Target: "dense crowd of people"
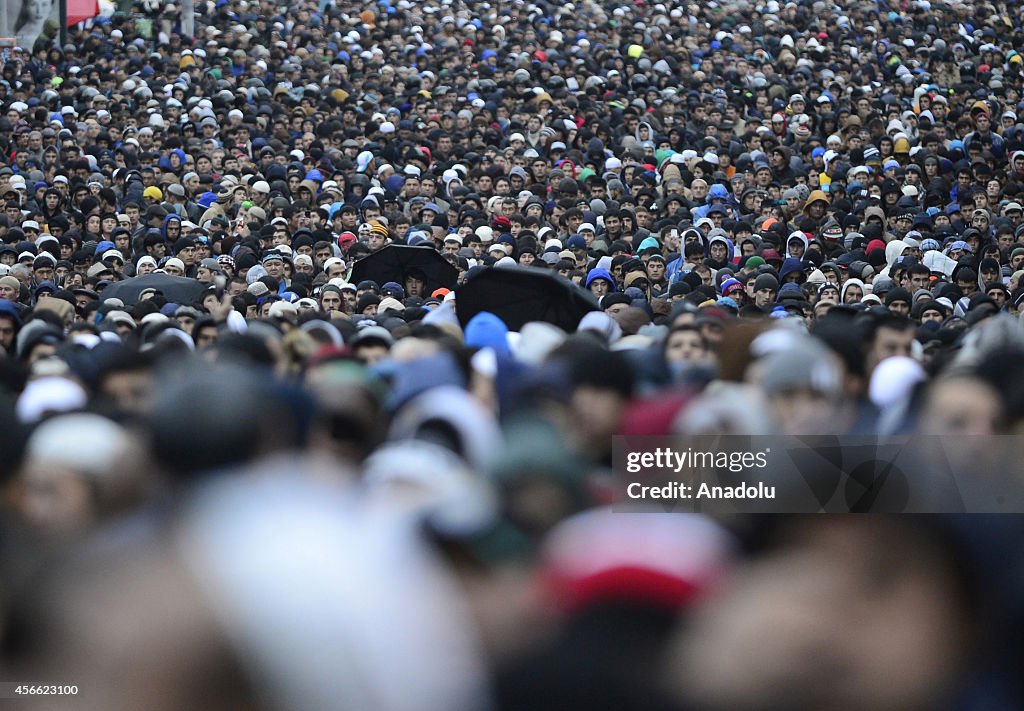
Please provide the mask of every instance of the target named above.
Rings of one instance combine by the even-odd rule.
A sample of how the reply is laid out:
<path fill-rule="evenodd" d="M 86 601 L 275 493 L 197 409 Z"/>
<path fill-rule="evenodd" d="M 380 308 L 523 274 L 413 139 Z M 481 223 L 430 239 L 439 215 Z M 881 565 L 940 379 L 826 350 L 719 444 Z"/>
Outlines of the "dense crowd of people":
<path fill-rule="evenodd" d="M 1021 523 L 1017 517 L 769 517 L 615 512 L 614 435 L 906 435 L 975 443 L 1024 429 L 1024 17 L 1014 3 L 723 0 L 701 4 L 450 0 L 298 3 L 197 1 L 194 36 L 186 35 L 179 6 L 145 4 L 73 27 L 63 47 L 51 35 L 12 50 L 0 70 L 0 488 L 0 665 L 4 678 L 81 686 L 76 708 L 641 709 L 1020 709 Z"/>

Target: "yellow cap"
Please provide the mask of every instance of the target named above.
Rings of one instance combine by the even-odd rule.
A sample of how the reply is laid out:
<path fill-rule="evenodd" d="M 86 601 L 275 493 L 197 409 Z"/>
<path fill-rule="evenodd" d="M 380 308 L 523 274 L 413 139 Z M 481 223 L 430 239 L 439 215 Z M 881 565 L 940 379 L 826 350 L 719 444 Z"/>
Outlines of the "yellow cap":
<path fill-rule="evenodd" d="M 639 45 L 634 44 L 629 46 L 628 51 L 628 56 L 635 59 L 639 58 L 643 53 L 643 48 Z"/>
<path fill-rule="evenodd" d="M 163 199 L 163 195 L 161 190 L 154 186 L 150 186 L 145 189 L 143 195 L 145 198 L 159 201 Z"/>

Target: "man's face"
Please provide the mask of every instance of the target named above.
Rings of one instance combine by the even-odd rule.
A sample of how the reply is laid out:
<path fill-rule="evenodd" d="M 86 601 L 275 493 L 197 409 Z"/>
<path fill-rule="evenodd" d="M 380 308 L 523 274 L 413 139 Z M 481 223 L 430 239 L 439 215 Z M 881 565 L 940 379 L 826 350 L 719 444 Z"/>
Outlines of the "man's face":
<path fill-rule="evenodd" d="M 921 322 L 926 323 L 932 321 L 939 323 L 941 323 L 944 319 L 942 312 L 936 309 L 926 309 L 921 316 Z"/>
<path fill-rule="evenodd" d="M 775 296 L 775 291 L 769 287 L 765 287 L 754 292 L 754 305 L 760 308 L 763 308 L 773 303 Z"/>
<path fill-rule="evenodd" d="M 901 316 L 908 316 L 910 312 L 910 304 L 905 301 L 897 300 L 889 304 L 887 308 L 891 312 Z"/>
<path fill-rule="evenodd" d="M 651 280 L 656 283 L 660 282 L 664 277 L 666 269 L 665 263 L 659 260 L 653 260 L 648 262 L 647 269 L 648 275 Z"/>
<path fill-rule="evenodd" d="M 14 322 L 8 317 L 0 317 L 0 348 L 3 348 L 8 354 L 13 353 L 16 331 Z"/>
<path fill-rule="evenodd" d="M 321 307 L 323 311 L 329 313 L 333 311 L 342 311 L 342 296 L 332 290 L 323 293 L 321 299 Z"/>
<path fill-rule="evenodd" d="M 912 353 L 912 346 L 914 339 L 914 329 L 898 330 L 882 326 L 877 332 L 869 354 L 868 360 L 871 370 L 884 359 L 894 356 L 901 356 L 910 357 Z"/>
<path fill-rule="evenodd" d="M 10 285 L 4 284 L 0 284 L 0 299 L 11 301 L 16 301 L 18 296 L 18 289 Z"/>
<path fill-rule="evenodd" d="M 918 273 L 912 274 L 910 280 L 912 288 L 916 291 L 917 289 L 928 288 L 929 282 L 929 274 L 922 272 Z"/>
<path fill-rule="evenodd" d="M 186 267 L 190 266 L 195 262 L 196 254 L 196 248 L 192 245 L 187 245 L 178 251 L 176 256 L 183 261 Z"/>
<path fill-rule="evenodd" d="M 670 333 L 665 348 L 665 359 L 670 363 L 681 363 L 702 360 L 707 356 L 707 347 L 703 336 L 695 330 L 687 329 Z"/>
<path fill-rule="evenodd" d="M 263 264 L 264 267 L 268 275 L 276 279 L 280 279 L 284 272 L 284 264 L 283 260 L 277 259 L 271 259 Z"/>
<path fill-rule="evenodd" d="M 423 291 L 425 287 L 425 281 L 418 277 L 410 275 L 406 277 L 404 288 L 407 296 L 423 296 Z"/>
<path fill-rule="evenodd" d="M 205 325 L 192 334 L 197 348 L 201 349 L 211 346 L 216 343 L 218 333 L 216 325 Z"/>
<path fill-rule="evenodd" d="M 710 246 L 710 255 L 713 260 L 717 262 L 723 262 L 727 256 L 728 252 L 727 246 L 720 242 L 716 242 Z"/>

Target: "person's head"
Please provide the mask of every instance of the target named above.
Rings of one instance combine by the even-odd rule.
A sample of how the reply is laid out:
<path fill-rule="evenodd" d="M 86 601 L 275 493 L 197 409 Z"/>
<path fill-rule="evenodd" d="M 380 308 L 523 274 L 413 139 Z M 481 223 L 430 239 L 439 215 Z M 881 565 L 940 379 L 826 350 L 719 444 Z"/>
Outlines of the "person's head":
<path fill-rule="evenodd" d="M 112 421 L 94 414 L 78 413 L 56 416 L 41 424 L 29 438 L 20 484 L 24 495 L 19 502 L 27 523 L 43 536 L 61 538 L 80 535 L 105 516 L 119 513 L 115 501 L 126 494 L 125 490 L 135 478 L 129 472 L 131 459 L 140 454 L 136 443 L 126 430 Z"/>
<path fill-rule="evenodd" d="M 27 27 L 38 25 L 46 20 L 50 12 L 52 5 L 52 0 L 23 0 L 14 28 L 15 32 L 21 31 Z"/>
<path fill-rule="evenodd" d="M 875 321 L 871 325 L 866 359 L 867 373 L 872 372 L 879 363 L 887 358 L 895 356 L 912 357 L 915 337 L 915 323 L 904 316 L 893 313 L 884 317 L 875 317 Z"/>
<path fill-rule="evenodd" d="M 852 304 L 859 303 L 864 296 L 864 284 L 857 279 L 850 279 L 843 285 L 842 292 L 842 304 Z"/>
<path fill-rule="evenodd" d="M 614 291 L 615 286 L 611 279 L 606 275 L 602 273 L 598 274 L 596 273 L 589 276 L 587 280 L 587 289 L 596 297 L 600 298 Z"/>
<path fill-rule="evenodd" d="M 575 439 L 592 458 L 599 460 L 610 454 L 613 434 L 618 430 L 624 407 L 632 396 L 635 378 L 633 371 L 625 357 L 619 352 L 607 350 L 600 346 L 586 342 L 572 343 L 567 350 L 555 352 L 551 357 L 565 363 L 570 375 L 572 391 L 569 418 Z"/>
<path fill-rule="evenodd" d="M 218 339 L 219 333 L 218 327 L 216 323 L 210 316 L 199 318 L 193 327 L 192 336 L 197 349 L 202 349 L 209 348 L 215 345 Z"/>
<path fill-rule="evenodd" d="M 887 293 L 885 297 L 885 305 L 891 313 L 904 317 L 909 315 L 911 308 L 912 295 L 906 289 L 900 288 L 894 288 Z"/>
<path fill-rule="evenodd" d="M 723 240 L 716 240 L 710 244 L 709 251 L 710 258 L 717 263 L 725 262 L 728 256 L 728 246 Z"/>
<path fill-rule="evenodd" d="M 957 285 L 964 296 L 969 296 L 977 291 L 979 287 L 977 278 L 977 274 L 972 268 L 964 268 L 957 271 L 956 281 Z"/>
<path fill-rule="evenodd" d="M 8 303 L 7 307 L 0 307 L 0 348 L 5 353 L 13 356 L 15 340 L 19 329 L 19 319 L 15 310 Z"/>
<path fill-rule="evenodd" d="M 1003 421 L 1003 413 L 999 393 L 986 381 L 966 373 L 940 377 L 930 384 L 926 392 L 919 419 L 919 431 L 926 435 L 955 435 L 962 441 L 971 436 L 981 437 L 1000 433 Z"/>
<path fill-rule="evenodd" d="M 762 309 L 769 306 L 774 303 L 779 287 L 778 280 L 773 276 L 769 274 L 761 274 L 754 280 L 753 289 L 753 295 L 754 305 Z"/>
<path fill-rule="evenodd" d="M 982 260 L 979 267 L 981 279 L 987 287 L 1001 282 L 1002 276 L 999 264 L 997 260 L 993 258 L 987 258 Z"/>
<path fill-rule="evenodd" d="M 407 296 L 425 297 L 426 279 L 422 272 L 412 271 L 406 275 L 404 283 L 405 292 Z"/>
<path fill-rule="evenodd" d="M 0 277 L 0 299 L 8 301 L 17 301 L 20 293 L 20 283 L 16 277 L 12 276 Z"/>
<path fill-rule="evenodd" d="M 383 327 L 373 326 L 358 332 L 353 340 L 353 354 L 367 366 L 371 366 L 388 356 L 394 338 Z"/>
<path fill-rule="evenodd" d="M 802 258 L 806 248 L 806 241 L 800 234 L 794 234 L 788 239 L 787 247 L 789 256 L 797 258 Z"/>
<path fill-rule="evenodd" d="M 172 258 L 167 260 L 163 268 L 166 273 L 172 276 L 183 277 L 185 276 L 185 266 L 183 261 L 178 258 Z"/>
<path fill-rule="evenodd" d="M 926 289 L 930 286 L 930 271 L 927 266 L 919 263 L 913 265 L 908 271 L 908 276 L 911 290 Z"/>
<path fill-rule="evenodd" d="M 269 276 L 275 279 L 280 280 L 284 274 L 284 261 L 281 255 L 275 252 L 272 252 L 266 256 L 262 262 L 263 267 Z"/>
<path fill-rule="evenodd" d="M 320 304 L 323 311 L 328 313 L 333 312 L 338 312 L 343 311 L 343 298 L 340 289 L 332 285 L 328 285 L 323 288 L 320 293 Z"/>
<path fill-rule="evenodd" d="M 664 345 L 664 356 L 667 363 L 673 365 L 682 363 L 702 361 L 708 358 L 709 345 L 699 327 L 694 324 L 674 326 L 666 338 Z"/>

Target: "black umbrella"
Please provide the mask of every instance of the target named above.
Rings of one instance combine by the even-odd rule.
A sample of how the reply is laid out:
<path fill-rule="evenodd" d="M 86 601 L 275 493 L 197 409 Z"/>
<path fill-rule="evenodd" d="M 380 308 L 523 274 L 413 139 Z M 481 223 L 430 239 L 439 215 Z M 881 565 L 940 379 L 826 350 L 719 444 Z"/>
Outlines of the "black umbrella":
<path fill-rule="evenodd" d="M 140 294 L 147 289 L 155 289 L 162 293 L 169 303 L 190 304 L 199 302 L 207 288 L 211 285 L 194 279 L 173 276 L 166 274 L 151 273 L 147 275 L 126 280 L 112 284 L 104 289 L 102 298 L 117 298 L 122 300 L 126 305 L 138 303 Z"/>
<path fill-rule="evenodd" d="M 588 292 L 556 273 L 535 267 L 487 267 L 482 269 L 456 291 L 456 313 L 463 328 L 477 313 L 486 311 L 495 314 L 513 331 L 519 331 L 524 324 L 533 321 L 541 321 L 553 324 L 568 332 L 574 331 L 585 314 L 599 309 L 596 299 Z"/>
<path fill-rule="evenodd" d="M 405 279 L 410 273 L 418 274 L 426 279 L 426 291 L 428 295 L 439 288 L 455 289 L 458 278 L 458 270 L 437 252 L 430 248 L 416 246 L 390 245 L 356 262 L 350 280 L 355 283 L 366 280 L 376 281 L 379 286 L 389 282 L 396 282 L 404 287 Z"/>

